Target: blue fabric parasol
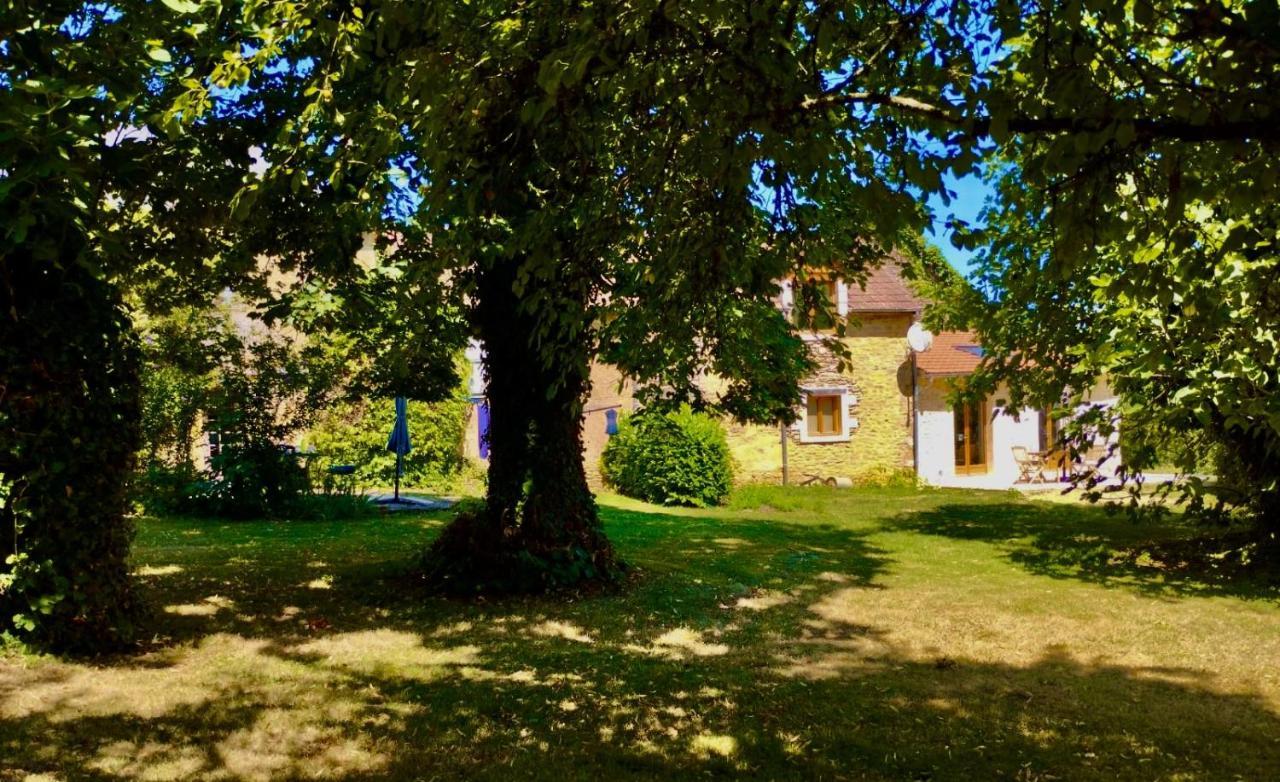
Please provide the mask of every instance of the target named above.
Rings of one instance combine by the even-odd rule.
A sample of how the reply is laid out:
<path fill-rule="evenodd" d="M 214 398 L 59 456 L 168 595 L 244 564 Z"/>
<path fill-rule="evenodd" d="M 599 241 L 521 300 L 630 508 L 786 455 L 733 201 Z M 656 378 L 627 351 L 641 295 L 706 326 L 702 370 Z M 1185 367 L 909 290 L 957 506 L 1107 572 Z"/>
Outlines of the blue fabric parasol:
<path fill-rule="evenodd" d="M 412 450 L 412 444 L 410 438 L 407 419 L 407 400 L 403 397 L 396 397 L 395 402 L 395 422 L 386 446 L 387 450 L 396 454 L 395 501 L 399 501 L 399 488 L 400 480 L 403 470 L 403 457 Z"/>

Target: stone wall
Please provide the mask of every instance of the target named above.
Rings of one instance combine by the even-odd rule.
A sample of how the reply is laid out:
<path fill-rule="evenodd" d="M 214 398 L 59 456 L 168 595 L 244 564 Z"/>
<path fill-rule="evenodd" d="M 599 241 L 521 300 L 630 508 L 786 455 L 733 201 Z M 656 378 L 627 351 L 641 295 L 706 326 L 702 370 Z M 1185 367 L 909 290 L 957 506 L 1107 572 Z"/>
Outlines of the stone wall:
<path fill-rule="evenodd" d="M 820 443 L 802 442 L 803 418 L 788 430 L 788 463 L 791 482 L 798 483 L 807 475 L 854 477 L 868 470 L 910 468 L 912 463 L 910 416 L 910 357 L 904 338 L 913 318 L 907 313 L 876 314 L 864 313 L 849 328 L 844 340 L 850 354 L 847 366 L 841 371 L 836 357 L 816 340 L 810 343 L 819 368 L 800 385 L 813 388 L 849 388 L 851 402 L 844 412 L 852 427 L 848 441 Z M 781 448 L 779 427 L 746 425 L 727 422 L 728 437 L 740 482 L 779 482 L 781 478 Z"/>
<path fill-rule="evenodd" d="M 910 467 L 912 463 L 911 428 L 911 366 L 909 349 L 906 343 L 906 334 L 912 322 L 912 316 L 906 313 L 862 314 L 857 325 L 851 325 L 847 340 L 851 354 L 851 365 L 847 373 L 856 380 L 861 391 L 858 419 L 859 425 L 853 439 L 855 454 L 854 474 L 870 468 L 897 468 Z"/>
<path fill-rule="evenodd" d="M 849 328 L 844 341 L 850 353 L 848 366 L 841 370 L 836 357 L 817 340 L 809 342 L 818 366 L 814 373 L 801 382 L 804 387 L 849 389 L 848 405 L 843 414 L 851 429 L 848 441 L 823 443 L 801 442 L 802 419 L 787 430 L 790 479 L 796 484 L 806 475 L 854 477 L 870 469 L 910 467 L 912 463 L 910 417 L 910 361 L 905 336 L 913 318 L 907 313 L 876 314 L 864 313 Z M 590 486 L 598 492 L 603 486 L 599 465 L 606 444 L 608 412 L 629 413 L 633 406 L 633 389 L 614 367 L 596 363 L 591 369 L 592 389 L 583 411 L 584 466 Z M 738 482 L 781 482 L 781 434 L 778 425 L 745 425 L 726 420 L 725 424 Z M 478 458 L 478 436 L 474 404 L 467 426 L 466 451 L 469 457 Z M 710 377 L 703 382 L 704 390 L 713 397 L 720 380 Z"/>
<path fill-rule="evenodd" d="M 619 415 L 630 412 L 632 405 L 632 387 L 615 367 L 595 362 L 592 367 L 591 376 L 592 387 L 583 409 L 583 422 L 584 464 L 589 485 L 595 491 L 599 491 L 604 487 L 600 469 L 600 458 L 609 439 L 607 430 L 608 414 L 610 410 Z"/>

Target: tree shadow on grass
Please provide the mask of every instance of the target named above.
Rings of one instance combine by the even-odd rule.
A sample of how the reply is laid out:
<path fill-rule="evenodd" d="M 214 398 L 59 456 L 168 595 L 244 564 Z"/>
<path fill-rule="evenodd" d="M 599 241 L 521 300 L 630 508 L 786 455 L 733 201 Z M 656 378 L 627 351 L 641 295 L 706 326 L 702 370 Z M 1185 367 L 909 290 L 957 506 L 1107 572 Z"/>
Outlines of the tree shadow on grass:
<path fill-rule="evenodd" d="M 0 709 L 0 752 L 13 779 L 41 772 L 66 779 L 607 779 L 698 778 L 1045 779 L 1260 779 L 1280 766 L 1280 719 L 1257 694 L 1218 692 L 1210 676 L 1190 670 L 1086 664 L 1050 648 L 1031 664 L 1018 666 L 968 660 L 921 660 L 893 647 L 885 631 L 852 627 L 803 644 L 787 637 L 713 654 L 651 655 L 605 639 L 608 629 L 584 624 L 579 629 L 590 641 L 540 634 L 520 635 L 521 654 L 513 654 L 509 635 L 534 626 L 530 620 L 503 633 L 465 632 L 451 636 L 464 646 L 450 646 L 434 635 L 384 633 L 396 643 L 370 646 L 363 633 L 334 633 L 304 644 L 272 643 L 256 648 L 250 662 L 265 669 L 301 672 L 302 689 L 276 691 L 250 678 L 212 692 L 197 703 L 179 702 L 141 714 L 120 710 L 86 715 L 70 710 L 86 693 L 72 688 L 19 716 Z M 394 655 L 451 652 L 446 660 L 416 669 Z M 871 638 L 874 651 L 847 642 Z"/>
<path fill-rule="evenodd" d="M 1263 778 L 1280 766 L 1280 717 L 1262 696 L 1193 669 L 1087 663 L 1049 646 L 1022 664 L 919 653 L 899 643 L 899 629 L 867 610 L 868 595 L 892 596 L 878 581 L 894 564 L 860 532 L 827 525 L 612 509 L 608 532 L 642 575 L 624 593 L 589 597 L 465 602 L 425 598 L 391 575 L 407 561 L 360 538 L 377 530 L 361 526 L 323 546 L 266 545 L 243 554 L 247 564 L 148 556 L 147 590 L 159 606 L 197 606 L 198 612 L 162 613 L 173 641 L 139 657 L 114 659 L 94 667 L 61 663 L 0 669 L 0 780 L 39 773 L 67 779 L 469 779 L 766 778 L 974 779 Z M 1002 538 L 962 514 L 955 535 L 984 540 L 1015 540 L 1037 532 Z"/>
<path fill-rule="evenodd" d="M 842 578 L 869 584 L 888 562 L 883 552 L 867 542 L 865 533 L 825 524 L 801 524 L 763 519 L 727 519 L 708 514 L 682 515 L 609 508 L 607 512 L 608 532 L 623 558 L 633 567 L 633 577 L 614 594 L 513 597 L 469 602 L 436 597 L 421 590 L 415 578 L 416 556 L 443 525 L 442 518 L 430 517 L 411 545 L 370 553 L 362 549 L 360 537 L 378 532 L 367 521 L 348 523 L 347 535 L 294 547 L 274 544 L 246 550 L 241 542 L 231 556 L 199 561 L 168 562 L 153 554 L 137 573 L 144 595 L 154 608 L 152 651 L 221 633 L 300 640 L 319 633 L 389 627 L 408 629 L 435 623 L 443 616 L 483 614 L 495 609 L 555 615 L 567 605 L 589 604 L 604 612 L 632 612 L 636 621 L 700 616 L 740 599 L 791 589 L 814 573 L 839 571 Z M 233 529 L 238 536 L 249 534 L 242 523 Z"/>
<path fill-rule="evenodd" d="M 1134 522 L 1123 515 L 1098 508 L 1012 502 L 991 504 L 948 503 L 935 508 L 896 516 L 885 523 L 884 527 L 955 539 L 989 542 L 1001 548 L 1007 558 L 1035 574 L 1134 589 L 1152 596 L 1223 595 L 1249 600 L 1280 600 L 1280 572 L 1270 560 L 1246 564 L 1230 554 L 1248 541 L 1247 533 L 1210 530 L 1180 519 L 1157 523 Z"/>

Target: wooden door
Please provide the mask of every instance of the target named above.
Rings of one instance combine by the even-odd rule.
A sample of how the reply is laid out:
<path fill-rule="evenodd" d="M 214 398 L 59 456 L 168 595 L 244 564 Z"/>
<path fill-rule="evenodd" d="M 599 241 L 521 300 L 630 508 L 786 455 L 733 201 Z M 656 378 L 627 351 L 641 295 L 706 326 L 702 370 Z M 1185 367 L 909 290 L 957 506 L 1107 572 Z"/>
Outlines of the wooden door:
<path fill-rule="evenodd" d="M 954 409 L 954 436 L 955 470 L 956 474 L 966 474 L 985 473 L 987 469 L 987 424 L 984 404 L 979 402 L 957 405 Z"/>

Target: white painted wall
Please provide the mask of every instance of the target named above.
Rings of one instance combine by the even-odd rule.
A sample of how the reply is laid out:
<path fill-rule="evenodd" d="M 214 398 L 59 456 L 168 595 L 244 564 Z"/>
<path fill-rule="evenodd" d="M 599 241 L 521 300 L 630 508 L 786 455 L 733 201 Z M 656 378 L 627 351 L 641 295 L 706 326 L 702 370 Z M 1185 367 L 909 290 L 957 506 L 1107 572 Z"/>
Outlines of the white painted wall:
<path fill-rule="evenodd" d="M 988 470 L 985 474 L 956 475 L 954 460 L 954 413 L 947 401 L 950 380 L 946 378 L 920 377 L 920 408 L 918 414 L 918 476 L 931 485 L 999 489 L 1013 487 L 1020 474 L 1012 452 L 1013 446 L 1024 446 L 1030 451 L 1038 451 L 1041 411 L 1025 408 L 1016 419 L 1012 414 L 989 403 L 988 418 Z M 1114 403 L 1114 393 L 1102 382 L 1089 395 L 1090 402 L 1105 404 Z M 1112 470 L 1119 459 L 1113 459 L 1104 466 L 1103 473 Z M 1002 386 L 992 398 L 997 399 L 1006 396 L 1006 390 Z"/>
<path fill-rule="evenodd" d="M 949 390 L 946 379 L 923 379 L 920 389 L 918 476 L 932 485 L 995 488 L 1011 487 L 1020 474 L 1011 449 L 1018 444 L 1037 451 L 1039 434 L 1039 412 L 1025 409 L 1018 419 L 1002 409 L 989 404 L 986 441 L 988 470 L 984 473 L 957 475 L 955 469 L 954 434 L 954 413 L 946 398 Z"/>

